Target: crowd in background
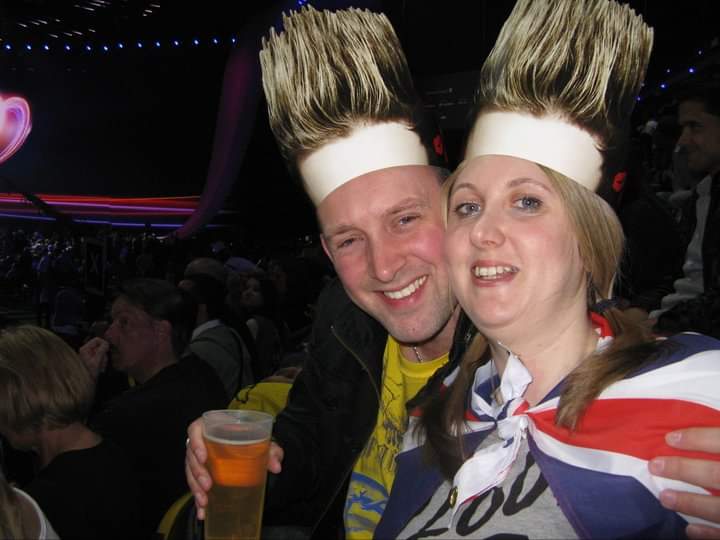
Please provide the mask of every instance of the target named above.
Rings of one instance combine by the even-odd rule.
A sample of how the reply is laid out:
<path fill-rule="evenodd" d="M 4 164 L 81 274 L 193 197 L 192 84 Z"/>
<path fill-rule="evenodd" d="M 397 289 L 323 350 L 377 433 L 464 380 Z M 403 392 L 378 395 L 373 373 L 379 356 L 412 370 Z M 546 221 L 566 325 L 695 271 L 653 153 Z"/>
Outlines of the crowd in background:
<path fill-rule="evenodd" d="M 206 237 L 183 242 L 149 233 L 103 232 L 93 236 L 6 227 L 0 234 L 0 291 L 8 304 L 29 306 L 38 325 L 54 334 L 26 329 L 13 339 L 35 340 L 54 354 L 66 355 L 69 372 L 83 369 L 72 353 L 98 337 L 108 339 L 108 350 L 81 353 L 83 363 L 90 362 L 92 379 L 77 383 L 84 388 L 68 420 L 89 443 L 82 449 L 96 448 L 98 439 L 108 443 L 94 458 L 70 464 L 56 477 L 50 476 L 43 461 L 12 449 L 37 451 L 36 445 L 17 440 L 2 440 L 3 466 L 7 478 L 29 489 L 61 537 L 127 537 L 128 531 L 149 537 L 165 511 L 185 490 L 181 455 L 161 459 L 173 464 L 172 478 L 121 481 L 138 475 L 138 459 L 147 459 L 147 449 L 128 448 L 123 441 L 137 436 L 121 433 L 118 425 L 139 412 L 159 409 L 158 399 L 182 396 L 182 390 L 207 379 L 205 398 L 178 417 L 177 430 L 160 435 L 181 440 L 178 450 L 183 451 L 184 425 L 209 407 L 225 407 L 235 395 L 243 404 L 249 400 L 248 387 L 301 368 L 312 323 L 313 305 L 333 272 L 319 245 L 302 245 L 281 254 L 253 249 L 251 254 L 229 241 Z M 662 298 L 672 292 L 674 281 L 681 277 L 691 232 L 683 222 L 683 212 L 700 180 L 688 170 L 686 156 L 676 144 L 681 132 L 673 107 L 663 108 L 638 126 L 629 149 L 627 171 L 614 179 L 612 198 L 628 239 L 623 275 L 616 285 L 617 300 L 627 309 L 639 309 L 645 316 L 661 308 Z M 111 503 L 127 520 L 112 531 L 94 529 L 102 516 L 69 517 L 68 506 L 51 484 L 94 467 L 106 470 L 110 464 L 118 477 L 100 479 L 115 486 Z M 118 322 L 127 306 L 153 321 L 169 319 L 173 327 L 166 351 L 170 360 L 143 380 L 142 371 L 133 366 L 115 364 L 129 345 Z M 239 363 L 244 356 L 251 369 L 229 386 L 216 365 L 190 368 L 188 357 L 203 361 L 201 353 L 192 352 L 197 330 L 216 320 L 231 330 L 230 340 L 237 339 Z M 717 291 L 707 290 L 703 302 L 680 314 L 681 319 L 659 318 L 668 333 L 696 324 L 694 330 L 720 337 L 720 306 Z M 149 480 L 151 484 L 176 487 L 166 493 L 153 494 L 152 509 L 131 507 L 132 492 Z M 103 247 L 101 280 L 88 287 L 88 272 L 93 273 L 85 245 L 89 242 Z M 158 372 L 170 379 L 169 365 L 178 372 L 157 394 L 142 395 L 138 388 L 160 387 Z M 189 265 L 196 260 L 212 260 L 224 270 L 192 272 Z M 157 313 L 145 303 L 156 297 L 168 303 L 167 312 Z M 188 301 L 187 317 L 180 322 L 180 309 L 171 303 Z M 163 418 L 147 413 L 146 421 L 149 432 Z M 108 366 L 92 364 L 109 351 L 112 360 Z M 104 490 L 98 483 L 84 488 L 91 494 Z M 54 340 L 53 334 L 70 346 L 65 349 Z M 16 419 L 33 417 L 15 410 Z M 187 288 L 177 288 L 185 279 L 192 282 Z M 146 462 L 141 475 L 151 474 Z M 6 328 L 19 321 L 5 320 Z M 6 497 L 18 497 L 3 488 Z M 83 428 L 85 419 L 90 417 L 89 428 Z M 54 388 L 52 392 L 73 391 Z"/>

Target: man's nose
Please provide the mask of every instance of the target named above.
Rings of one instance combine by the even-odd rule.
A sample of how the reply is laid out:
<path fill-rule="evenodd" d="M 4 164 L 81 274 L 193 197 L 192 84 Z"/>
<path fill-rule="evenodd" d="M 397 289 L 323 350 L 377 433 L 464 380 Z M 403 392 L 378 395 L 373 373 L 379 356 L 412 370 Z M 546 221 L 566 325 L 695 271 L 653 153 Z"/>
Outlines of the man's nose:
<path fill-rule="evenodd" d="M 404 264 L 405 260 L 405 255 L 402 251 L 401 244 L 389 240 L 377 242 L 369 244 L 368 250 L 369 268 L 371 276 L 380 281 L 387 283 L 392 281 Z"/>

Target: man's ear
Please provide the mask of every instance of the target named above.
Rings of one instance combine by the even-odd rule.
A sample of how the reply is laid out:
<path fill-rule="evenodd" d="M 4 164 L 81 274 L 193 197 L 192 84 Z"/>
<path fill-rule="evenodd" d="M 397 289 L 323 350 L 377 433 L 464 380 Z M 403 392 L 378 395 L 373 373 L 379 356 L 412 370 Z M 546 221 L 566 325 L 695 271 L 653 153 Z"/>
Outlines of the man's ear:
<path fill-rule="evenodd" d="M 165 320 L 154 321 L 155 327 L 156 325 L 156 330 L 161 337 L 166 337 L 170 338 L 172 334 L 172 327 L 169 321 Z"/>
<path fill-rule="evenodd" d="M 333 256 L 328 247 L 325 238 L 323 234 L 320 234 L 320 238 L 322 247 L 324 251 L 332 263 L 334 264 L 334 261 Z"/>

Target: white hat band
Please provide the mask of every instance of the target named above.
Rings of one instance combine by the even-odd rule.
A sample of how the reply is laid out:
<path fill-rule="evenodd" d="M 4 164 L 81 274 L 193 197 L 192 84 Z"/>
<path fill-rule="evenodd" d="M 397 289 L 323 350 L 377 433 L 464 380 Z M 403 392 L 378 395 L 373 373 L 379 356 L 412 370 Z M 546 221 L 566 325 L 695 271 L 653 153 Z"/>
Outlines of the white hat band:
<path fill-rule="evenodd" d="M 555 117 L 546 116 L 540 118 L 527 114 L 513 112 L 494 111 L 480 114 L 468 141 L 465 160 L 484 155 L 504 155 L 522 158 L 548 167 L 572 179 L 593 191 L 598 187 L 601 178 L 602 157 L 592 136 L 586 131 Z"/>
<path fill-rule="evenodd" d="M 334 190 L 354 178 L 373 171 L 397 166 L 429 164 L 427 152 L 418 135 L 403 123 L 382 123 L 362 126 L 354 130 L 350 135 L 327 144 L 300 160 L 299 171 L 303 179 L 306 191 L 316 206 Z"/>

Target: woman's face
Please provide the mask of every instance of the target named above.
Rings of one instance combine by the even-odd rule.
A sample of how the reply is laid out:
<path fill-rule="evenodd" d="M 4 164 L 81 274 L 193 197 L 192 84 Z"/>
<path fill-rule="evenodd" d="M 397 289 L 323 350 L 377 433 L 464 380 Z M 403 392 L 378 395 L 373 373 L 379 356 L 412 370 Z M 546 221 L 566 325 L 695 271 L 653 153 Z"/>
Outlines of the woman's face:
<path fill-rule="evenodd" d="M 522 159 L 505 156 L 483 156 L 471 160 L 460 173 L 449 195 L 445 250 L 450 272 L 452 287 L 460 303 L 477 327 L 489 337 L 508 342 L 535 329 L 542 330 L 544 324 L 569 310 L 584 310 L 586 306 L 585 275 L 574 231 L 562 201 L 548 178 L 536 164 Z"/>

